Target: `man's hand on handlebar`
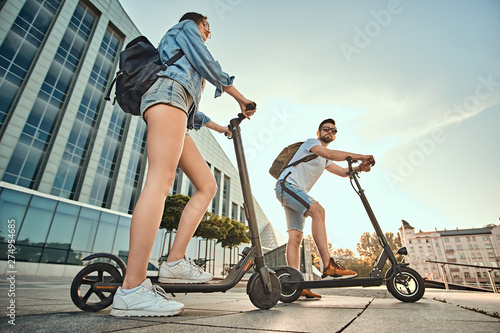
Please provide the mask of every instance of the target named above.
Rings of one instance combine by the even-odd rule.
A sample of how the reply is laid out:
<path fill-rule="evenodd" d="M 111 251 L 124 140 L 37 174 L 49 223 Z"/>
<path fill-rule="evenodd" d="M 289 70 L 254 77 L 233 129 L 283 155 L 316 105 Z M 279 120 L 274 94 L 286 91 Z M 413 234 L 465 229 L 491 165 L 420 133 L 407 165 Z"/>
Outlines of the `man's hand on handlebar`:
<path fill-rule="evenodd" d="M 370 168 L 375 165 L 375 161 L 373 156 L 371 155 L 364 155 L 361 159 L 362 162 L 359 167 L 360 167 L 360 170 L 364 172 L 368 172 L 372 169 Z"/>

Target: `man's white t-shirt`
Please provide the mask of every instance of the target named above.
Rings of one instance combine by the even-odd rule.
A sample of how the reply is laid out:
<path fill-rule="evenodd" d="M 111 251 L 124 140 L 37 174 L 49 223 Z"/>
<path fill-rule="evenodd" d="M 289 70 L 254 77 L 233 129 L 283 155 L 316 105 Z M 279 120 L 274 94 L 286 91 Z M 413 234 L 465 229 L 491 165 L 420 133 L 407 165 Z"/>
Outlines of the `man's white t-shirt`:
<path fill-rule="evenodd" d="M 333 162 L 322 157 L 318 156 L 317 158 L 306 162 L 299 163 L 298 165 L 284 169 L 279 178 L 281 180 L 290 173 L 290 174 L 286 179 L 286 181 L 299 187 L 305 191 L 307 194 L 321 175 L 326 167 L 333 163 Z M 321 145 L 320 140 L 311 138 L 304 142 L 297 151 L 289 163 L 290 164 L 306 156 L 313 154 L 310 150 L 315 146 Z"/>

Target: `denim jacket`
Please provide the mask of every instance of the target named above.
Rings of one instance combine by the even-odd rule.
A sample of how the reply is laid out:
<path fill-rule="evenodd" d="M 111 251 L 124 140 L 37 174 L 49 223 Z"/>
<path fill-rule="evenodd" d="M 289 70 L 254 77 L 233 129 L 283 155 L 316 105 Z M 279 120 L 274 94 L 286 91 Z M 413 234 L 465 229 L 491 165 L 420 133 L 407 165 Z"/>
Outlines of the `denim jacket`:
<path fill-rule="evenodd" d="M 211 119 L 203 113 L 200 111 L 199 111 L 190 114 L 194 114 L 193 119 L 193 127 L 189 128 L 189 125 L 188 127 L 189 129 L 193 129 L 197 130 L 201 129 L 201 127 L 205 126 L 207 123 L 211 121 Z"/>
<path fill-rule="evenodd" d="M 223 86 L 231 86 L 235 76 L 230 76 L 226 73 L 222 71 L 220 64 L 214 60 L 207 47 L 204 43 L 199 31 L 198 27 L 194 21 L 190 20 L 185 20 L 170 28 L 160 42 L 158 49 L 160 54 L 161 60 L 165 62 L 176 54 L 180 49 L 186 54 L 165 70 L 158 73 L 158 76 L 168 77 L 180 83 L 193 98 L 195 106 L 195 112 L 190 113 L 188 124 L 189 129 L 195 128 L 195 118 L 202 122 L 205 116 L 196 116 L 202 91 L 202 82 L 204 78 L 216 87 L 215 98 L 221 96 L 223 90 Z"/>

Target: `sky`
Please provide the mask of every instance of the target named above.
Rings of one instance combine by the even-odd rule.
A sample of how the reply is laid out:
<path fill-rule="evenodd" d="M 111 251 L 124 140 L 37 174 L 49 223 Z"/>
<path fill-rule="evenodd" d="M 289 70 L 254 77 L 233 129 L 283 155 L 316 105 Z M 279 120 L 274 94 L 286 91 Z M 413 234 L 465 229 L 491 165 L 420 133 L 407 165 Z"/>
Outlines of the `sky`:
<path fill-rule="evenodd" d="M 370 173 L 361 173 L 360 182 L 383 231 L 397 233 L 403 218 L 418 230 L 478 228 L 500 221 L 500 1 L 472 1 L 450 0 L 427 1 L 395 0 L 372 1 L 222 0 L 189 1 L 151 0 L 120 0 L 121 4 L 139 30 L 156 45 L 164 34 L 185 12 L 194 11 L 207 15 L 212 34 L 207 46 L 224 71 L 236 77 L 233 85 L 247 98 L 257 102 L 257 112 L 253 118 L 240 124 L 253 194 L 276 230 L 286 237 L 286 224 L 284 212 L 274 193 L 275 181 L 267 172 L 274 159 L 285 146 L 315 137 L 319 123 L 326 118 L 335 118 L 338 130 L 337 139 L 327 148 L 375 156 L 376 164 Z M 347 179 L 325 172 L 309 194 L 325 207 L 328 238 L 334 247 L 355 250 L 362 233 L 373 231 L 367 214 Z M 207 85 L 199 109 L 223 126 L 240 111 L 237 103 L 227 94 L 214 100 L 214 87 Z M 217 133 L 213 134 L 236 167 L 232 142 Z M 307 219 L 304 234 L 311 234 L 311 220 Z"/>

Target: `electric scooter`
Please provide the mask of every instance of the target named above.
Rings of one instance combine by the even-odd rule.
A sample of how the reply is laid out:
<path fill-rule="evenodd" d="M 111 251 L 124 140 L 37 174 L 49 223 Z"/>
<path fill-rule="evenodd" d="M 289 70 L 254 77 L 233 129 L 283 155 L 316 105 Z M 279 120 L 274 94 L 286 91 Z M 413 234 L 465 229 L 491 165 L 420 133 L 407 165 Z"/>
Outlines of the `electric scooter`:
<path fill-rule="evenodd" d="M 274 307 L 279 301 L 281 294 L 281 286 L 276 274 L 265 265 L 258 227 L 256 214 L 241 137 L 239 125 L 246 117 L 240 113 L 237 118 L 231 119 L 229 127 L 232 134 L 228 138 L 233 140 L 244 200 L 244 207 L 248 221 L 251 243 L 251 247 L 247 247 L 240 253 L 241 258 L 224 280 L 217 281 L 201 284 L 165 284 L 158 283 L 158 276 L 149 277 L 152 283 L 160 285 L 167 293 L 182 293 L 201 292 L 205 293 L 224 292 L 235 286 L 252 267 L 255 271 L 248 280 L 246 291 L 252 303 L 259 309 L 268 309 Z M 123 281 L 126 271 L 126 266 L 122 259 L 111 253 L 95 253 L 84 258 L 83 261 L 89 261 L 94 259 L 110 261 L 115 264 L 104 262 L 94 262 L 82 269 L 75 277 L 72 283 L 70 292 L 73 303 L 80 309 L 88 311 L 99 311 L 112 304 L 114 294 Z M 255 104 L 250 104 L 246 108 L 250 110 L 255 108 Z"/>
<path fill-rule="evenodd" d="M 408 263 L 398 262 L 371 208 L 358 180 L 359 177 L 358 172 L 353 169 L 352 165 L 357 162 L 349 156 L 347 159 L 349 170 L 348 174 L 353 188 L 360 198 L 373 226 L 383 250 L 368 278 L 341 279 L 329 279 L 305 281 L 301 273 L 292 267 L 284 266 L 272 268 L 276 273 L 281 284 L 282 288 L 280 301 L 287 303 L 293 302 L 300 297 L 303 289 L 316 288 L 329 288 L 359 286 L 367 287 L 370 286 L 380 286 L 385 282 L 387 288 L 392 295 L 399 300 L 405 302 L 414 302 L 419 300 L 424 295 L 425 289 L 424 281 L 418 272 L 410 268 Z M 391 267 L 383 277 L 382 270 L 385 265 L 388 259 Z M 396 252 L 401 255 L 408 255 L 406 247 L 402 247 Z"/>

